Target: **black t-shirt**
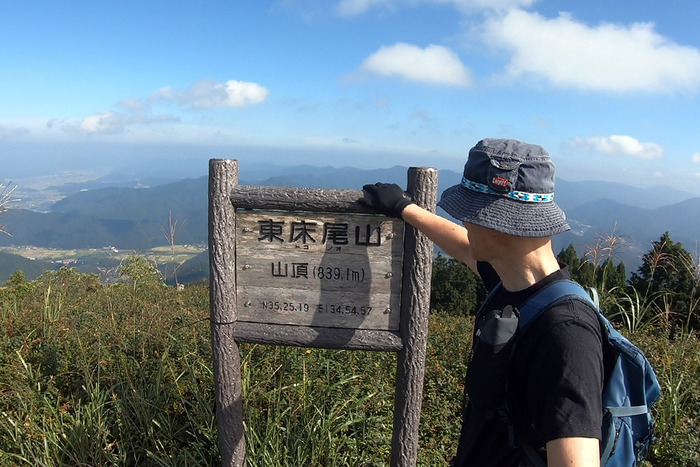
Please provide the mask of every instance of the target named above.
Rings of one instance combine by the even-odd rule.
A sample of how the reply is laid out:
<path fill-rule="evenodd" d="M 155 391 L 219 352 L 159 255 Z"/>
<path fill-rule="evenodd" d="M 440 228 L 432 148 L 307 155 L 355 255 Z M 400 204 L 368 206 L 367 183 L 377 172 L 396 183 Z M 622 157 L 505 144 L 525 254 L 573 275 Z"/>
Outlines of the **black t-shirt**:
<path fill-rule="evenodd" d="M 541 313 L 518 338 L 509 371 L 507 401 L 514 423 L 518 426 L 517 435 L 527 437 L 530 445 L 543 450 L 548 441 L 565 437 L 601 438 L 602 411 L 603 361 L 602 337 L 599 323 L 594 311 L 578 300 L 567 300 Z M 465 410 L 457 456 L 454 465 L 458 467 L 515 467 L 532 465 L 522 450 L 511 446 L 508 429 L 502 421 L 469 402 Z M 568 271 L 564 268 L 552 274 L 536 284 L 522 291 L 509 292 L 502 287 L 489 301 L 488 310 L 503 309 L 507 304 L 517 308 L 536 291 L 555 280 L 569 279 Z M 492 289 L 501 281 L 488 263 L 478 263 L 479 272 L 488 288 Z"/>

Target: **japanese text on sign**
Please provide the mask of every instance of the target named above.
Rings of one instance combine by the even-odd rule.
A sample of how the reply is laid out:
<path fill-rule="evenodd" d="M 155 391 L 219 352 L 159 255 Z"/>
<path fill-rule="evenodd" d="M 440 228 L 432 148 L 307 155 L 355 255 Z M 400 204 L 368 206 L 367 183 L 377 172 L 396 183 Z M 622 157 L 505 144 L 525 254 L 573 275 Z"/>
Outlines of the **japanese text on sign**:
<path fill-rule="evenodd" d="M 280 324 L 398 330 L 403 222 L 376 215 L 247 211 L 237 212 L 238 233 L 236 237 L 239 320 Z"/>

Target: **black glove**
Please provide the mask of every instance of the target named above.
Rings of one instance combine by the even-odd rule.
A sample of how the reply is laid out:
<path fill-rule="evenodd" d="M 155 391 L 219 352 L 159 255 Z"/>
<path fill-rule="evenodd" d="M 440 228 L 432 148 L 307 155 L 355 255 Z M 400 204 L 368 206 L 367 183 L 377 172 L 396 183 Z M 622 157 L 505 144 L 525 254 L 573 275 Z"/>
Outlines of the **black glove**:
<path fill-rule="evenodd" d="M 401 214 L 405 207 L 413 203 L 411 198 L 402 188 L 395 184 L 383 183 L 363 185 L 363 197 L 357 201 L 361 204 L 381 214 L 398 218 L 401 218 Z"/>

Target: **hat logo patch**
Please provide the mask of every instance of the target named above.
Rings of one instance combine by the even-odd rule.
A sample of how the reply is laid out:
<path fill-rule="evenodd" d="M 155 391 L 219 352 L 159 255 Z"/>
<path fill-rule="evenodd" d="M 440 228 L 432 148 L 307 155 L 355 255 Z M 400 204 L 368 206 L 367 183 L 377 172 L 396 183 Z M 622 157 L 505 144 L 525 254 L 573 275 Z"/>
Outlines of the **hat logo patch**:
<path fill-rule="evenodd" d="M 510 190 L 510 181 L 507 179 L 502 177 L 496 176 L 492 178 L 491 182 L 492 186 L 501 188 L 505 190 Z"/>

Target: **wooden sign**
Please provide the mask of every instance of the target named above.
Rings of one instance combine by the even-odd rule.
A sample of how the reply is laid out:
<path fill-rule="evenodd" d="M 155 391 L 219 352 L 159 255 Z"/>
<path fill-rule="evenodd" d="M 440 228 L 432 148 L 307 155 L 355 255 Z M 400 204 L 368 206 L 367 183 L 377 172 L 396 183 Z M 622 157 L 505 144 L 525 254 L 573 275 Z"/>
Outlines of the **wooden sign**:
<path fill-rule="evenodd" d="M 238 184 L 238 162 L 230 159 L 211 159 L 209 174 L 209 227 L 210 307 L 217 422 L 222 467 L 243 467 L 246 463 L 241 362 L 238 341 L 279 345 L 292 345 L 351 350 L 397 351 L 397 361 L 391 467 L 413 467 L 417 465 L 420 417 L 428 333 L 433 245 L 426 235 L 398 220 L 370 214 L 358 201 L 362 195 L 362 190 L 250 186 Z M 435 212 L 438 179 L 437 169 L 412 167 L 408 170 L 407 191 L 418 205 Z"/>
<path fill-rule="evenodd" d="M 399 330 L 403 239 L 404 222 L 378 215 L 361 214 L 244 210 L 238 209 L 236 215 L 236 260 L 238 321 L 261 323 L 359 329 Z"/>

